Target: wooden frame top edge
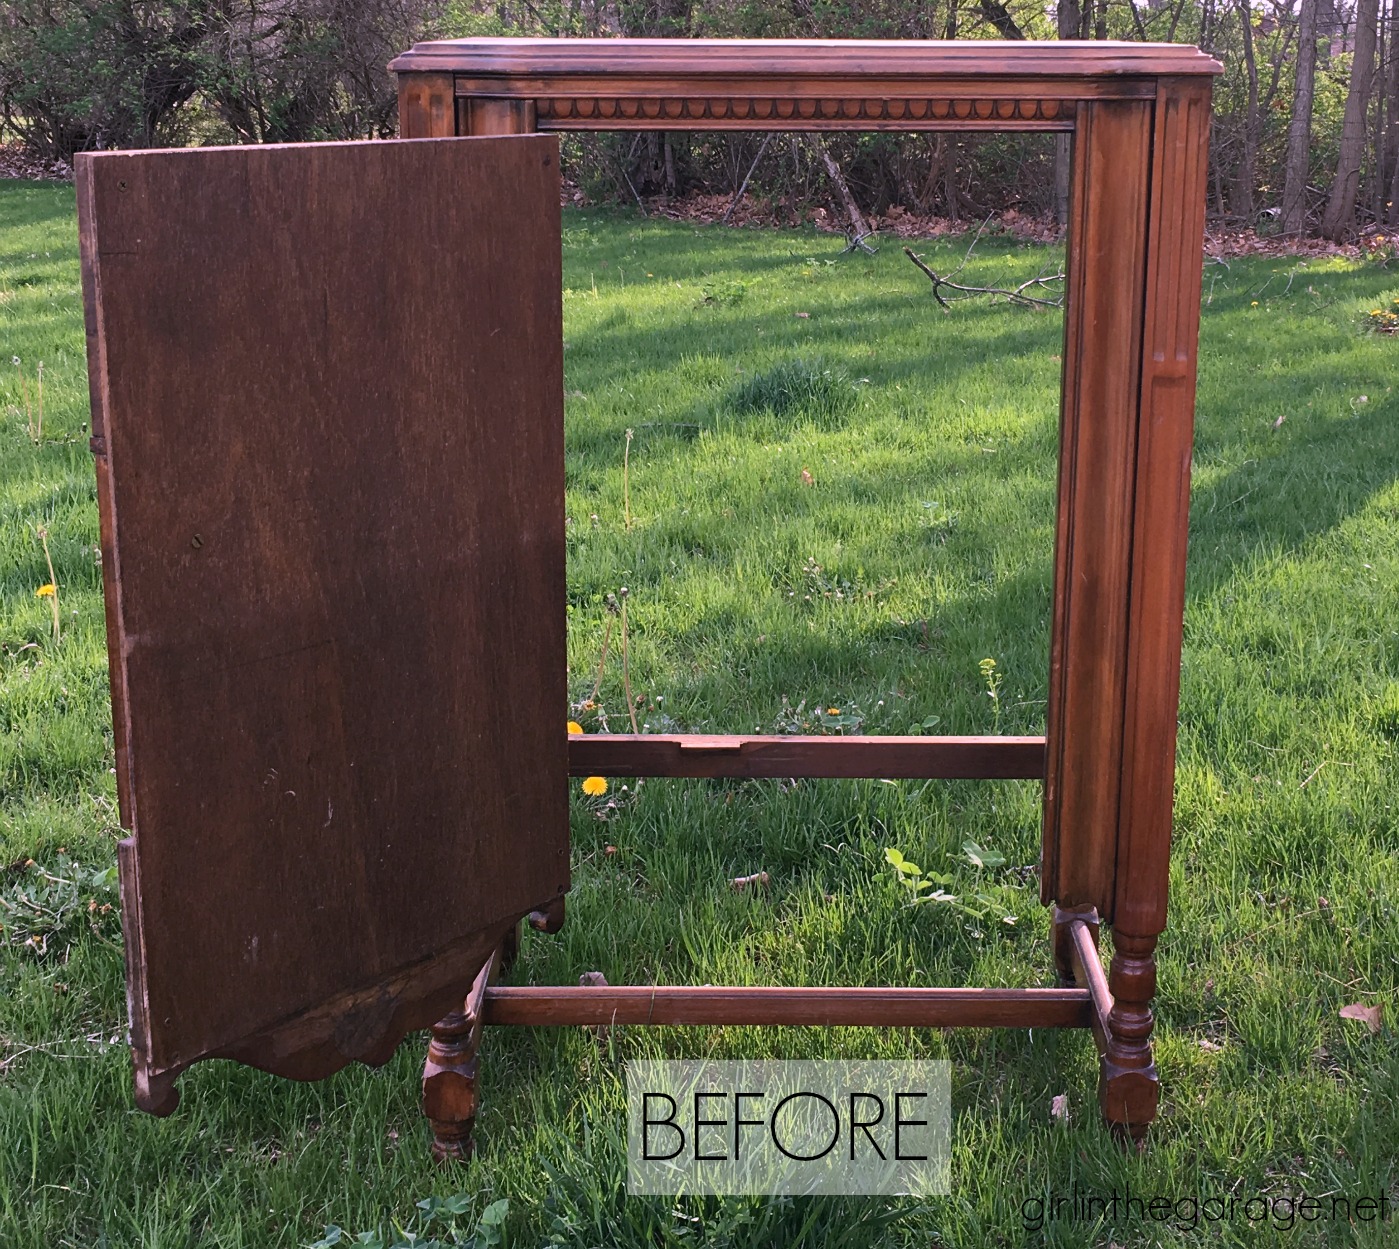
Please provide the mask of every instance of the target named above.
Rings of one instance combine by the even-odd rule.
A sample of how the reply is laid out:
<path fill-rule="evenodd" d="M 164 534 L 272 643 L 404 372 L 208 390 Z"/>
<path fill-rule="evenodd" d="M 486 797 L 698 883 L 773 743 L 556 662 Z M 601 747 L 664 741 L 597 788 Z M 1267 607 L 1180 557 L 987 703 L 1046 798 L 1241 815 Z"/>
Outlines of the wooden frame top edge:
<path fill-rule="evenodd" d="M 745 75 L 757 79 L 820 77 L 867 80 L 872 84 L 891 78 L 983 77 L 987 79 L 1062 79 L 1210 75 L 1222 73 L 1222 64 L 1190 45 L 1105 41 L 942 41 L 491 38 L 421 42 L 389 63 L 392 73 L 442 72 L 495 77 L 627 75 L 690 80 Z"/>

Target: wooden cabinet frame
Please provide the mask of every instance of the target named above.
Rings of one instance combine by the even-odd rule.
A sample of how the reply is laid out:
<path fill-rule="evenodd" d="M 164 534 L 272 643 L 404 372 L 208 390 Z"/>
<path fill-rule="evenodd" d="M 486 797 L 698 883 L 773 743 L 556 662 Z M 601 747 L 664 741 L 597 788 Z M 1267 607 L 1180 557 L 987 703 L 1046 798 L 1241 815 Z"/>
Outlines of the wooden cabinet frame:
<path fill-rule="evenodd" d="M 158 1115 L 175 1109 L 179 1074 L 206 1057 L 232 1058 L 291 1078 L 318 1079 L 352 1062 L 383 1063 L 406 1034 L 435 1020 L 422 1089 L 439 1159 L 470 1152 L 482 1024 L 752 1024 L 1091 1028 L 1101 1056 L 1100 1104 L 1109 1123 L 1139 1141 L 1157 1111 L 1158 1083 L 1151 1045 L 1156 946 L 1166 915 L 1211 77 L 1219 65 L 1191 47 L 1112 44 L 464 40 L 420 45 L 395 61 L 404 140 L 490 135 L 461 142 L 387 142 L 80 154 L 76 172 L 119 795 L 125 839 L 119 857 L 137 1104 Z M 564 740 L 564 586 L 562 314 L 557 142 L 540 131 L 619 129 L 1050 130 L 1074 136 L 1049 686 L 1045 737 L 588 736 Z M 557 931 L 568 884 L 567 775 L 571 776 L 1027 778 L 1044 782 L 1042 900 L 1054 906 L 1055 988 L 496 987 L 523 921 Z M 1112 925 L 1113 957 L 1105 974 L 1097 948 L 1100 923 Z M 489 728 L 471 710 L 482 704 L 511 710 Z"/>
<path fill-rule="evenodd" d="M 483 975 L 460 1017 L 438 1030 L 425 1085 L 425 1108 L 436 1124 L 439 1154 L 459 1153 L 468 1133 L 478 1023 L 810 1023 L 1092 1027 L 1101 1056 L 1100 1103 L 1107 1120 L 1139 1140 L 1157 1111 L 1158 1081 L 1151 1048 L 1154 951 L 1166 918 L 1211 80 L 1219 64 L 1192 47 L 1124 43 L 933 43 L 480 39 L 421 44 L 397 59 L 401 135 L 409 138 L 583 130 L 1040 130 L 1073 135 L 1049 699 L 1044 739 L 819 739 L 592 737 L 570 741 L 570 774 L 697 776 L 1036 777 L 1044 780 L 1042 900 L 1055 906 L 1055 963 L 1065 988 L 1016 990 L 611 988 L 607 989 L 489 988 Z M 1113 926 L 1113 958 L 1105 977 L 1096 951 L 1099 922 Z"/>

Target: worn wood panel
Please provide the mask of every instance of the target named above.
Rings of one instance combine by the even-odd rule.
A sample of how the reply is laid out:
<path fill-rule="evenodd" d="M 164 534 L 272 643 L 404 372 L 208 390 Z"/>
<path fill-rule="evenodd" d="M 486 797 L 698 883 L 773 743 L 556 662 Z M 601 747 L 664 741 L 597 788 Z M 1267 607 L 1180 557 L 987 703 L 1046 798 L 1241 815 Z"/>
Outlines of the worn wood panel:
<path fill-rule="evenodd" d="M 122 821 L 131 832 L 121 857 L 137 1082 L 148 1108 L 169 1109 L 171 1076 L 196 1058 L 223 1053 L 292 1077 L 321 1076 L 353 1059 L 383 1061 L 406 1030 L 428 1025 L 458 1002 L 505 929 L 567 888 L 561 298 L 557 141 L 545 137 L 104 154 L 80 157 L 77 170 Z"/>
<path fill-rule="evenodd" d="M 1046 742 L 1043 737 L 882 737 L 631 735 L 611 734 L 570 737 L 569 762 L 571 775 L 702 777 L 944 778 L 1043 779 Z"/>
<path fill-rule="evenodd" d="M 1152 105 L 1138 102 L 1107 101 L 1080 105 L 1080 123 L 1075 137 L 1066 294 L 1059 481 L 1049 687 L 1042 890 L 1045 899 L 1065 907 L 1094 906 L 1111 923 L 1116 866 L 1133 519 Z"/>

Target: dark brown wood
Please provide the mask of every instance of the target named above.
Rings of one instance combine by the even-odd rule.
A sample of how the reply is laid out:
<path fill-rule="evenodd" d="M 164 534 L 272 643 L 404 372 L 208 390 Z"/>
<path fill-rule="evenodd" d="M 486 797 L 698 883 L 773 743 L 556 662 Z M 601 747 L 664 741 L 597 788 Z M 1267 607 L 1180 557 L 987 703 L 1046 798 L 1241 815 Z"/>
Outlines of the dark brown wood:
<path fill-rule="evenodd" d="M 484 998 L 486 1024 L 549 1026 L 576 1025 L 738 1025 L 927 1027 L 1089 1027 L 1091 1022 L 1092 995 L 1084 988 L 977 989 L 973 988 L 824 988 L 677 986 L 597 987 L 501 987 L 488 989 Z"/>
<path fill-rule="evenodd" d="M 1081 104 L 1075 144 L 1067 265 L 1061 444 L 1047 729 L 1048 752 L 1044 802 L 1043 898 L 1067 908 L 1093 906 L 1108 924 L 1113 917 L 1127 655 L 1127 604 L 1131 581 L 1136 421 L 1140 382 L 1141 319 L 1153 109 L 1148 103 L 1112 101 Z"/>
<path fill-rule="evenodd" d="M 569 737 L 570 775 L 777 778 L 800 777 L 843 778 L 931 778 L 1040 779 L 1044 776 L 1045 739 L 1040 737 L 823 737 L 648 735 L 607 734 Z"/>
<path fill-rule="evenodd" d="M 565 920 L 565 899 L 561 896 L 554 899 L 545 907 L 530 914 L 529 923 L 533 930 L 549 934 L 554 934 L 562 930 Z"/>
<path fill-rule="evenodd" d="M 1073 909 L 1054 906 L 1052 914 L 1052 946 L 1056 971 L 1060 985 L 1082 985 L 1075 969 L 1073 924 L 1086 924 L 1091 930 L 1095 941 L 1100 920 L 1095 909 L 1090 907 L 1081 907 Z"/>
<path fill-rule="evenodd" d="M 477 1083 L 485 994 L 501 968 L 502 952 L 494 953 L 475 976 L 462 1009 L 451 1013 L 433 1025 L 422 1080 L 422 1108 L 432 1131 L 431 1153 L 437 1162 L 469 1160 L 474 1148 L 473 1132 L 478 1104 Z"/>
<path fill-rule="evenodd" d="M 1167 78 L 1161 82 L 1154 120 L 1148 250 L 1144 257 L 1145 281 L 1141 387 L 1134 472 L 1136 481 L 1122 763 L 1121 814 L 1115 851 L 1114 948 L 1110 979 L 1113 1000 L 1100 1079 L 1100 1100 L 1105 1118 L 1140 1144 L 1158 1106 L 1159 1082 L 1151 1048 L 1156 944 L 1166 920 L 1183 613 L 1201 270 L 1209 107 L 1209 82 Z"/>
<path fill-rule="evenodd" d="M 1113 1000 L 1098 951 L 1098 931 L 1096 923 L 1080 918 L 1073 918 L 1066 927 L 1072 973 L 1076 983 L 1090 992 L 1093 1003 L 1092 1028 L 1101 1059 L 1106 1057 L 1109 1041 L 1109 1019 L 1113 1006 Z"/>
<path fill-rule="evenodd" d="M 1156 989 L 1155 949 L 1157 937 L 1132 937 L 1114 930 L 1114 951 L 1107 980 L 1113 1002 L 1106 1023 L 1105 1043 L 1100 1065 L 1099 1100 L 1104 1119 L 1140 1145 L 1158 1110 L 1159 1080 L 1151 1044 L 1153 1017 L 1150 1005 Z"/>
<path fill-rule="evenodd" d="M 121 852 L 133 1045 L 142 1104 L 158 1112 L 173 1107 L 173 1076 L 197 1058 L 225 1055 L 299 1079 L 324 1075 L 352 1060 L 384 1062 L 400 1038 L 448 1011 L 510 926 L 567 889 L 567 747 L 556 727 L 565 699 L 561 315 L 557 140 L 530 138 L 84 154 L 77 173 L 121 812 L 130 835 Z"/>

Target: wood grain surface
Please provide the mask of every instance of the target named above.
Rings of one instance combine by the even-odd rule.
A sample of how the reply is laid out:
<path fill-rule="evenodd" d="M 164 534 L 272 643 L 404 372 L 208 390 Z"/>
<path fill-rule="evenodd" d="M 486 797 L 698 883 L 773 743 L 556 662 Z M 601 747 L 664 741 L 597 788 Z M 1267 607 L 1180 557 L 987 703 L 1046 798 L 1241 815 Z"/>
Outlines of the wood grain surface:
<path fill-rule="evenodd" d="M 560 246 L 557 142 L 537 137 L 98 154 L 78 158 L 77 173 L 122 824 L 132 832 L 121 856 L 137 1086 L 148 1109 L 170 1109 L 172 1075 L 200 1057 L 225 1054 L 292 1077 L 322 1076 L 353 1059 L 383 1062 L 403 1035 L 457 1007 L 478 969 L 516 920 L 568 887 Z"/>

